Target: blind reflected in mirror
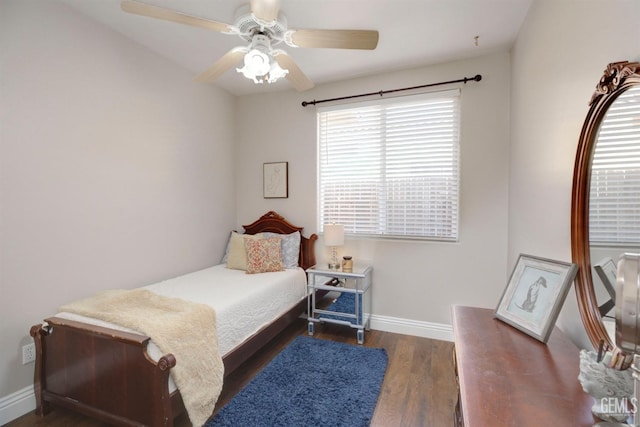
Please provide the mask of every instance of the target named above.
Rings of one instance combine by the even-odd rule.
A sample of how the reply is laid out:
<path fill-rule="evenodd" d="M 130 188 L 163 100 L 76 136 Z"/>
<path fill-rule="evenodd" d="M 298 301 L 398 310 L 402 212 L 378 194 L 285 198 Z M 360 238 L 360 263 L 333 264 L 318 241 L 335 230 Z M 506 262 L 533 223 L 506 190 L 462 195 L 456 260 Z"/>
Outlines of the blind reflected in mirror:
<path fill-rule="evenodd" d="M 589 240 L 593 270 L 592 275 L 598 303 L 604 321 L 610 334 L 615 331 L 614 308 L 616 280 L 615 275 L 615 264 L 624 252 L 640 253 L 640 87 L 632 87 L 617 98 L 609 107 L 598 131 L 591 166 L 589 202 Z"/>
<path fill-rule="evenodd" d="M 630 244 L 637 246 L 640 241 L 640 87 L 634 87 L 620 95 L 608 110 L 599 130 L 592 160 L 589 213 L 589 235 L 591 244 L 605 245 Z"/>

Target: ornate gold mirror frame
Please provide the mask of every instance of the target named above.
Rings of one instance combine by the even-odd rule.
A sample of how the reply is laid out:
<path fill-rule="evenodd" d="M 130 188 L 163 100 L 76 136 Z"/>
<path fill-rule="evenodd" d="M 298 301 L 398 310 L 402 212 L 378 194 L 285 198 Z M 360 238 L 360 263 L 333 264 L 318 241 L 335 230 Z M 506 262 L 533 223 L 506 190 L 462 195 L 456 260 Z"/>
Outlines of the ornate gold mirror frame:
<path fill-rule="evenodd" d="M 591 163 L 600 125 L 608 109 L 619 95 L 634 85 L 640 85 L 640 63 L 622 62 L 617 62 L 609 64 L 598 84 L 589 104 L 590 108 L 581 131 L 574 168 L 571 215 L 572 258 L 579 268 L 575 281 L 575 287 L 580 314 L 587 333 L 595 349 L 602 340 L 611 347 L 615 347 L 603 323 L 599 309 L 593 284 L 589 237 L 589 200 L 591 169 Z"/>

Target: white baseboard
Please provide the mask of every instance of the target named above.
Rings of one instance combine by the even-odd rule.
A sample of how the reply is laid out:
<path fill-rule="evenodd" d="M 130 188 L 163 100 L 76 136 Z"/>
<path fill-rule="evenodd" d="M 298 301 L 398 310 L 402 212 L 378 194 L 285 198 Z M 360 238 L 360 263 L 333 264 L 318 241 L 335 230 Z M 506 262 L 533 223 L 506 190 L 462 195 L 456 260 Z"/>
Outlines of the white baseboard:
<path fill-rule="evenodd" d="M 427 322 L 377 315 L 371 315 L 370 322 L 371 329 L 389 332 L 416 336 L 454 342 L 452 325 Z"/>
<path fill-rule="evenodd" d="M 3 425 L 34 410 L 36 406 L 33 385 L 24 388 L 7 396 L 0 398 L 0 425 Z"/>

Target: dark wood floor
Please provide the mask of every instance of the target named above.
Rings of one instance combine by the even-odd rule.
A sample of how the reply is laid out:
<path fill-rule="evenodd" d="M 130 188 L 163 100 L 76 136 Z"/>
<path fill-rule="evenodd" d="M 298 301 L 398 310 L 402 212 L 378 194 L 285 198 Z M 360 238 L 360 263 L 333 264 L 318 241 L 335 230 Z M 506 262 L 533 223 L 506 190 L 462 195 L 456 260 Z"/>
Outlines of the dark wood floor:
<path fill-rule="evenodd" d="M 437 427 L 453 425 L 453 412 L 457 391 L 454 377 L 452 356 L 453 344 L 448 342 L 378 331 L 368 331 L 365 336 L 365 346 L 386 348 L 389 358 L 389 363 L 371 426 L 430 426 Z M 225 379 L 225 384 L 216 408 L 224 406 L 240 390 L 277 354 L 298 335 L 306 333 L 306 321 L 300 320 L 286 330 L 266 347 Z M 56 407 L 47 417 L 42 418 L 29 414 L 11 422 L 6 427 L 53 426 L 58 427 L 103 427 L 103 424 Z M 323 324 L 316 327 L 315 337 L 337 341 L 356 343 L 355 331 L 338 325 Z M 176 426 L 185 427 L 190 426 L 187 416 L 182 416 L 176 422 Z"/>

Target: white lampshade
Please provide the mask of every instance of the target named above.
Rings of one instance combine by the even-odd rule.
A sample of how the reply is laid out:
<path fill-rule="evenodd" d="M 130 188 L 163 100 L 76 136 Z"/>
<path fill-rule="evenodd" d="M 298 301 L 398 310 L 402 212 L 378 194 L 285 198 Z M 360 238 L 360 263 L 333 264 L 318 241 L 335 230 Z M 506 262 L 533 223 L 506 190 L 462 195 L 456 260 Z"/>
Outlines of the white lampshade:
<path fill-rule="evenodd" d="M 332 224 L 330 225 L 324 225 L 324 242 L 326 246 L 342 246 L 344 243 L 344 225 Z"/>

